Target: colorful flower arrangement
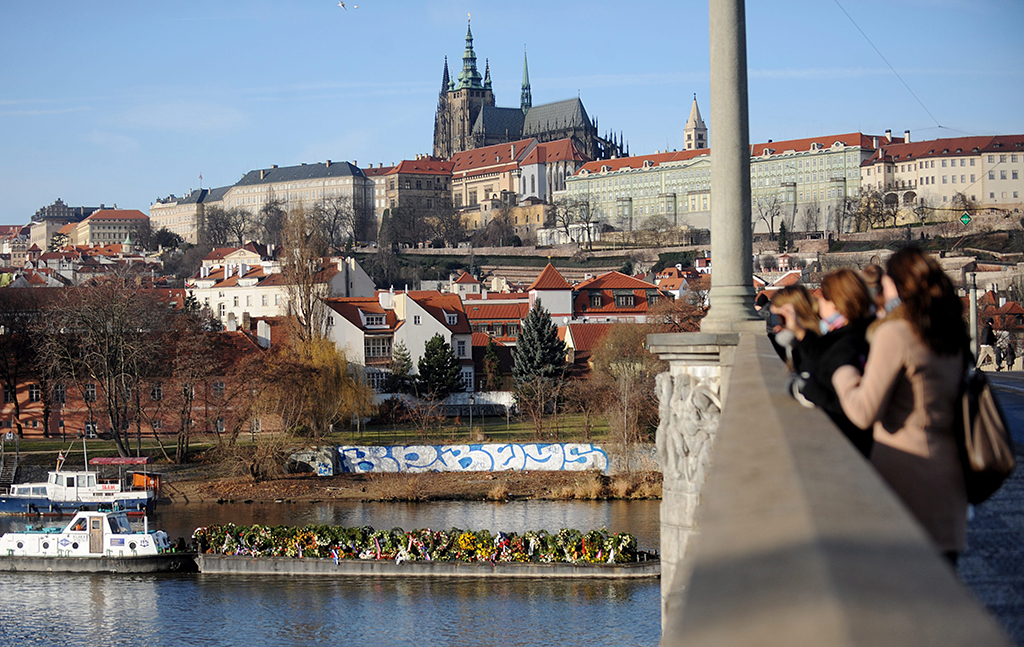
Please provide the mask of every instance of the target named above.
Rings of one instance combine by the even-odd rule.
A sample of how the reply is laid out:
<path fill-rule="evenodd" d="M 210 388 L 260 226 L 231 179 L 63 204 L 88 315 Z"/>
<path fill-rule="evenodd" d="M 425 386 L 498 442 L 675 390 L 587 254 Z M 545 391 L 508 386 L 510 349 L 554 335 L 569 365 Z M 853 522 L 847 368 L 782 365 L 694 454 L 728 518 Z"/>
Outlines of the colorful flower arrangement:
<path fill-rule="evenodd" d="M 529 531 L 522 534 L 454 529 L 443 531 L 424 529 L 406 531 L 402 529 L 376 530 L 369 526 L 355 527 L 312 525 L 302 527 L 225 524 L 197 528 L 192 535 L 199 552 L 235 556 L 313 558 L 354 559 L 420 561 L 581 563 L 625 563 L 638 561 L 637 540 L 631 533 L 610 534 L 604 529 L 586 532 L 564 528 L 552 535 L 546 531 Z"/>

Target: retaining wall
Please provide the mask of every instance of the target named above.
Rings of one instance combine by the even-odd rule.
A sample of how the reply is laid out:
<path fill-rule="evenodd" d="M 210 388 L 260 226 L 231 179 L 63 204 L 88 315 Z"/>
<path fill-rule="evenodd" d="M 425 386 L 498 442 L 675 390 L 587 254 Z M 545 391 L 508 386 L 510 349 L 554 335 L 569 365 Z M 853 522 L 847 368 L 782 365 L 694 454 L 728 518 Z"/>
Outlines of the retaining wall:
<path fill-rule="evenodd" d="M 459 472 L 523 470 L 570 471 L 599 470 L 606 473 L 610 466 L 608 452 L 592 443 L 489 443 L 485 444 L 365 446 L 338 446 L 339 471 L 353 473 L 382 472 Z"/>

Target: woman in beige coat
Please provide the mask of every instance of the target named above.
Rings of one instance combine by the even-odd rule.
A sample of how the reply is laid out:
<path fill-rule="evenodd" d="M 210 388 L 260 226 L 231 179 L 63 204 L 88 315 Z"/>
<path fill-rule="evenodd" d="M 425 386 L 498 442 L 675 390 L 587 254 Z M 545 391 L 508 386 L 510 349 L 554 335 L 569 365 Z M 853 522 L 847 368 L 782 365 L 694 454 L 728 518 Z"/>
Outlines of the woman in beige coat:
<path fill-rule="evenodd" d="M 887 302 L 902 301 L 875 330 L 863 375 L 853 366 L 843 366 L 833 374 L 833 383 L 843 409 L 851 421 L 865 429 L 873 425 L 874 446 L 869 459 L 926 530 L 939 549 L 953 562 L 964 547 L 966 524 L 967 500 L 954 429 L 955 411 L 964 364 L 963 352 L 967 347 L 967 335 L 963 321 L 962 304 L 946 274 L 933 259 L 910 247 L 891 256 L 883 282 Z"/>

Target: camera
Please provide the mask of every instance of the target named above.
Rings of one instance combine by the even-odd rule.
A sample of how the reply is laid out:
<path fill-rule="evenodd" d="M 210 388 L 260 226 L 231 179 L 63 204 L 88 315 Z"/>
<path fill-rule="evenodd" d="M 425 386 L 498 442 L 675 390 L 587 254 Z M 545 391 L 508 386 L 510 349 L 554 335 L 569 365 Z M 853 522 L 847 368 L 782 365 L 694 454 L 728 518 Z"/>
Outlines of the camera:
<path fill-rule="evenodd" d="M 768 320 L 768 324 L 769 328 L 773 329 L 776 327 L 786 327 L 786 321 L 784 316 L 780 314 L 776 313 L 770 313 Z"/>

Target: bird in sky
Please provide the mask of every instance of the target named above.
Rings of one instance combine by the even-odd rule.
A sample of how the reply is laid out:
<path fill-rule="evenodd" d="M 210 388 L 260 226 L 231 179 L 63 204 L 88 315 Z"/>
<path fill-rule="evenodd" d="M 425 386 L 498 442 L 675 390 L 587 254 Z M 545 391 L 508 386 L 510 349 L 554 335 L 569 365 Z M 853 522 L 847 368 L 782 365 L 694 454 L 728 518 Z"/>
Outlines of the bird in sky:
<path fill-rule="evenodd" d="M 347 11 L 348 9 L 344 1 L 339 1 L 338 6 L 346 10 Z M 354 10 L 359 8 L 358 4 L 353 6 Z"/>

